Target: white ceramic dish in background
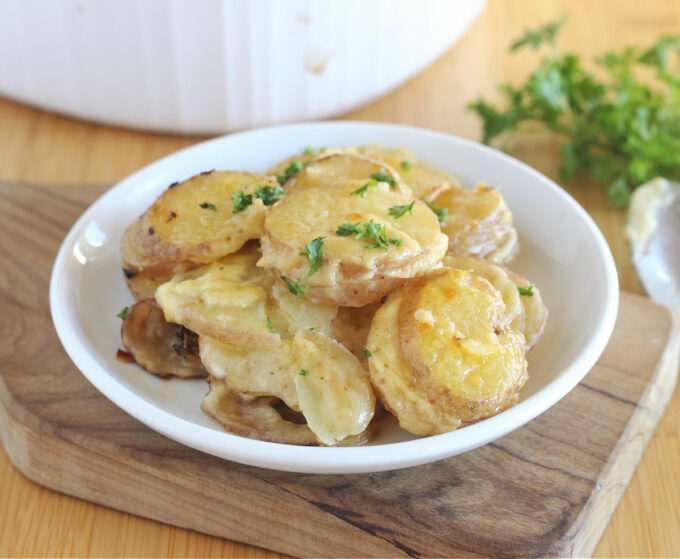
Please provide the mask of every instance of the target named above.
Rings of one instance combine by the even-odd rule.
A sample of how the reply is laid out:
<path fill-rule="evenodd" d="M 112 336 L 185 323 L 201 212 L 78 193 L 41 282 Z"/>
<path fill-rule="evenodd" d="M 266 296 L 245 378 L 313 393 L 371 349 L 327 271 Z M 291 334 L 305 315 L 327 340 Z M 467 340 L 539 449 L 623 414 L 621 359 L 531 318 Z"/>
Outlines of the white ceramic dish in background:
<path fill-rule="evenodd" d="M 0 94 L 44 108 L 87 119 L 137 128 L 188 133 L 218 133 L 280 123 L 332 117 L 383 95 L 424 68 L 458 40 L 483 9 L 485 0 L 202 0 L 48 0 L 2 0 L 0 8 Z"/>
<path fill-rule="evenodd" d="M 346 473 L 380 471 L 426 463 L 478 447 L 509 432 L 545 411 L 573 388 L 593 366 L 611 335 L 618 307 L 618 281 L 612 256 L 602 235 L 585 211 L 564 191 L 537 171 L 498 151 L 473 142 L 425 130 L 393 125 L 352 122 L 324 122 L 268 128 L 222 137 L 180 151 L 146 167 L 116 185 L 92 205 L 76 223 L 64 241 L 54 265 L 50 289 L 51 312 L 60 340 L 79 369 L 111 401 L 150 427 L 189 446 L 231 460 L 272 469 L 318 473 Z M 210 168 L 260 171 L 309 145 L 347 146 L 371 143 L 406 147 L 458 176 L 467 187 L 481 180 L 500 186 L 514 217 L 521 244 L 520 256 L 510 266 L 537 283 L 551 312 L 545 334 L 528 356 L 530 378 L 522 391 L 519 404 L 494 417 L 450 433 L 424 438 L 415 437 L 397 429 L 386 428 L 371 446 L 347 448 L 301 447 L 251 440 L 226 433 L 198 409 L 207 386 L 204 381 L 167 381 L 153 377 L 132 364 L 119 363 L 114 356 L 120 344 L 120 321 L 115 317 L 121 308 L 133 302 L 122 278 L 119 249 L 122 232 L 169 184 Z"/>

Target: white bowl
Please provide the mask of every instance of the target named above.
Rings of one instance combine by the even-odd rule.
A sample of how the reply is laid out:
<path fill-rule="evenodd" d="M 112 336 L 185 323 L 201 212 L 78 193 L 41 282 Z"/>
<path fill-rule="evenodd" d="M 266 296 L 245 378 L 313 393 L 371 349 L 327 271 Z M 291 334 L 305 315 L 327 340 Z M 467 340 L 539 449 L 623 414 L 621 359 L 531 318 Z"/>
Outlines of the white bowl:
<path fill-rule="evenodd" d="M 218 138 L 180 151 L 142 169 L 109 190 L 84 213 L 66 237 L 55 262 L 50 287 L 51 312 L 60 340 L 79 369 L 111 401 L 150 427 L 189 446 L 233 461 L 280 470 L 316 473 L 372 472 L 421 464 L 464 452 L 504 435 L 545 411 L 573 388 L 594 365 L 611 335 L 618 307 L 618 281 L 612 256 L 602 235 L 586 212 L 560 187 L 530 167 L 494 149 L 447 135 L 410 127 L 356 122 L 324 122 L 269 128 Z M 543 338 L 528 355 L 530 376 L 517 405 L 491 418 L 447 434 L 418 438 L 396 428 L 383 429 L 378 439 L 369 446 L 348 448 L 299 447 L 252 440 L 225 433 L 220 426 L 198 409 L 207 386 L 204 381 L 161 380 L 130 364 L 119 363 L 114 357 L 120 342 L 118 311 L 133 302 L 120 271 L 119 248 L 122 232 L 169 184 L 208 169 L 245 169 L 259 172 L 306 146 L 348 146 L 370 143 L 402 146 L 457 175 L 467 187 L 481 180 L 499 186 L 513 213 L 521 244 L 520 255 L 510 266 L 538 285 L 551 313 Z"/>
<path fill-rule="evenodd" d="M 0 8 L 0 94 L 42 107 L 82 118 L 131 127 L 187 133 L 217 133 L 279 123 L 325 118 L 342 113 L 387 93 L 424 68 L 458 40 L 479 14 L 486 0 L 332 0 L 49 0 L 2 0 Z"/>

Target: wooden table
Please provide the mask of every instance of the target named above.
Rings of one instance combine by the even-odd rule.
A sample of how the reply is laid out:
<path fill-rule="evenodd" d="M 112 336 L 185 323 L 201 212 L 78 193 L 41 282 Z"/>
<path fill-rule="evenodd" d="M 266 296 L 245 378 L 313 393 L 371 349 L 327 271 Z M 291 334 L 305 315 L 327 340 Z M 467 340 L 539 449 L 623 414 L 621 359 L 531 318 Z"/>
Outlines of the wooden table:
<path fill-rule="evenodd" d="M 529 51 L 510 56 L 506 46 L 525 29 L 568 14 L 570 20 L 559 41 L 564 48 L 588 57 L 632 43 L 649 44 L 659 35 L 680 32 L 680 6 L 671 0 L 640 3 L 635 0 L 490 0 L 486 10 L 461 41 L 426 70 L 389 95 L 342 118 L 402 123 L 440 130 L 478 140 L 480 123 L 463 109 L 466 103 L 480 95 L 492 96 L 499 81 L 519 81 L 535 64 L 539 56 Z M 279 557 L 278 554 L 164 525 L 97 506 L 51 492 L 23 478 L 0 449 L 0 556 L 172 556 Z M 149 134 L 80 122 L 0 99 L 0 180 L 73 183 L 113 183 L 147 163 L 202 138 Z M 595 553 L 599 556 L 680 556 L 680 389 L 676 392 Z M 622 233 L 626 214 L 612 207 L 598 186 L 582 181 L 567 188 L 592 215 L 608 239 L 618 267 L 621 289 L 643 293 L 630 261 L 627 244 Z M 526 138 L 513 143 L 512 153 L 555 179 L 557 145 L 549 138 Z"/>

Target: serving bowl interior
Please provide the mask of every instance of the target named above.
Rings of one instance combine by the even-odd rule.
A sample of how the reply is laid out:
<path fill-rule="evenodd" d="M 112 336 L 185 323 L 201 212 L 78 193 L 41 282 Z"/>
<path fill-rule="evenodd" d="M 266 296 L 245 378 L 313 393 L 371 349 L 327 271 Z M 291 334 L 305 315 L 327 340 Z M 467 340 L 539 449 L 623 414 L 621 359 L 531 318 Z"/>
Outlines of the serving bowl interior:
<path fill-rule="evenodd" d="M 405 126 L 356 122 L 319 122 L 262 129 L 217 138 L 177 152 L 145 167 L 111 188 L 80 217 L 64 240 L 54 266 L 50 288 L 51 313 L 59 338 L 72 360 L 93 385 L 118 406 L 153 429 L 186 445 L 230 460 L 266 468 L 313 473 L 361 473 L 413 466 L 464 452 L 502 436 L 542 413 L 572 389 L 593 366 L 611 336 L 618 307 L 618 281 L 612 256 L 603 237 L 587 213 L 560 187 L 528 166 L 494 149 L 449 135 Z M 219 425 L 200 411 L 200 403 L 208 388 L 204 380 L 162 380 L 115 358 L 120 342 L 120 321 L 116 316 L 121 308 L 134 302 L 123 281 L 119 251 L 123 231 L 171 183 L 210 169 L 261 171 L 307 146 L 340 146 L 376 144 L 408 148 L 418 156 L 455 174 L 467 188 L 480 182 L 499 187 L 512 212 L 521 245 L 519 256 L 508 266 L 537 284 L 551 313 L 543 336 L 528 355 L 530 378 L 521 392 L 520 403 L 496 416 L 452 432 L 430 437 L 415 437 L 399 429 L 393 420 L 383 421 L 378 438 L 368 445 L 357 447 L 300 447 L 253 440 L 225 433 Z"/>

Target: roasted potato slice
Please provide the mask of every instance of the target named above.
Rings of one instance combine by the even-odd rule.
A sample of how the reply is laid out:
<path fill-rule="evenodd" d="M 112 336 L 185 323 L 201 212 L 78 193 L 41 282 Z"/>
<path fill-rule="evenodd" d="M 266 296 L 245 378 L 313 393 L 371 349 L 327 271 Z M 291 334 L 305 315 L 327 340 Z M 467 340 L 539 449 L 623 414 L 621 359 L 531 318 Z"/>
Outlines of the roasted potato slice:
<path fill-rule="evenodd" d="M 353 180 L 333 187 L 306 189 L 290 193 L 268 211 L 265 223 L 265 234 L 261 241 L 263 255 L 257 265 L 273 269 L 277 276 L 283 276 L 290 285 L 305 285 L 304 295 L 312 301 L 336 305 L 359 307 L 378 300 L 409 278 L 423 273 L 439 263 L 447 247 L 447 239 L 441 232 L 437 218 L 424 203 L 390 190 L 389 185 L 382 183 L 366 188 L 364 197 L 356 191 L 363 189 L 364 181 Z M 310 275 L 310 259 L 304 255 L 310 242 L 323 236 L 323 261 L 319 270 Z M 412 211 L 396 217 L 388 212 L 392 206 L 409 206 L 412 202 Z M 338 228 L 344 225 L 350 228 L 344 236 L 338 234 Z"/>
<path fill-rule="evenodd" d="M 342 185 L 348 181 L 355 180 L 366 182 L 377 176 L 386 176 L 391 189 L 406 196 L 412 196 L 411 189 L 401 181 L 400 177 L 395 169 L 384 163 L 357 154 L 347 153 L 334 153 L 312 161 L 305 165 L 285 183 L 286 192 L 332 186 L 338 184 Z"/>
<path fill-rule="evenodd" d="M 411 151 L 403 148 L 389 148 L 379 145 L 366 145 L 358 148 L 359 153 L 389 166 L 394 169 L 398 170 L 402 180 L 411 188 L 414 198 L 431 201 L 440 193 L 451 188 L 453 184 L 460 187 L 459 181 L 446 171 L 435 168 L 426 162 L 417 158 Z"/>
<path fill-rule="evenodd" d="M 443 266 L 461 270 L 467 270 L 488 280 L 501 295 L 505 308 L 503 316 L 503 324 L 524 333 L 525 317 L 525 310 L 516 283 L 511 279 L 507 270 L 503 267 L 481 259 L 451 256 L 447 255 L 442 260 Z"/>
<path fill-rule="evenodd" d="M 277 443 L 313 446 L 318 444 L 317 438 L 306 424 L 298 424 L 285 420 L 274 407 L 278 400 L 274 397 L 252 396 L 235 392 L 229 389 L 224 382 L 211 378 L 209 392 L 205 397 L 201 406 L 202 411 L 219 422 L 225 430 L 240 436 Z"/>
<path fill-rule="evenodd" d="M 364 432 L 374 413 L 375 399 L 365 370 L 357 359 L 339 343 L 318 332 L 307 331 L 268 347 L 225 344 L 207 337 L 200 337 L 200 355 L 205 366 L 212 375 L 223 380 L 231 390 L 249 395 L 278 397 L 290 408 L 302 412 L 309 426 L 321 442 L 326 445 L 334 445 L 346 438 Z"/>
<path fill-rule="evenodd" d="M 214 261 L 225 255 L 238 251 L 248 240 L 257 238 L 261 235 L 265 211 L 263 200 L 255 196 L 259 187 L 277 187 L 272 179 L 253 173 L 229 171 L 213 171 L 195 176 L 164 191 L 142 217 L 137 242 L 143 247 L 146 254 L 159 261 L 188 261 L 206 263 Z"/>
<path fill-rule="evenodd" d="M 527 380 L 527 365 L 524 353 L 524 339 L 521 333 L 502 325 L 504 306 L 499 293 L 488 281 L 467 271 L 444 268 L 436 270 L 393 293 L 387 303 L 376 313 L 368 340 L 368 348 L 372 355 L 369 359 L 371 378 L 386 407 L 396 414 L 403 428 L 421 435 L 440 433 L 496 414 L 515 403 L 520 389 Z"/>
<path fill-rule="evenodd" d="M 206 377 L 208 373 L 202 364 L 198 354 L 197 336 L 180 325 L 168 323 L 164 318 L 163 312 L 153 299 L 146 299 L 138 302 L 128 310 L 121 327 L 121 337 L 124 346 L 137 364 L 152 374 L 165 378 L 173 377 L 188 378 Z"/>
<path fill-rule="evenodd" d="M 512 216 L 499 191 L 479 184 L 475 189 L 452 188 L 439 194 L 432 203 L 434 207 L 447 209 L 447 215 L 441 229 L 448 236 L 449 242 L 448 254 L 455 256 L 472 256 L 486 259 L 496 263 L 507 262 L 515 256 L 518 250 L 517 234 L 512 224 Z"/>
<path fill-rule="evenodd" d="M 524 333 L 527 351 L 533 347 L 543 333 L 549 312 L 541 296 L 540 292 L 536 286 L 532 285 L 530 281 L 518 274 L 508 270 L 509 277 L 516 283 L 517 287 L 529 290 L 531 294 L 523 295 L 519 296 L 524 307 L 525 317 Z"/>

